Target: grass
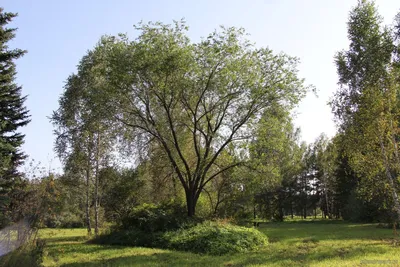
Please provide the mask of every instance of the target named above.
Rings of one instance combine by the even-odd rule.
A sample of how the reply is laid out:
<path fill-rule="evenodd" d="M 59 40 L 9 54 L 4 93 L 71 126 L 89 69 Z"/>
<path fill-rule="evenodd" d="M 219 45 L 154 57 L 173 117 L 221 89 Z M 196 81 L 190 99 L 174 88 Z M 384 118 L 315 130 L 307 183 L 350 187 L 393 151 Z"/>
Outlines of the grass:
<path fill-rule="evenodd" d="M 392 229 L 377 228 L 375 224 L 350 224 L 342 222 L 297 222 L 284 223 L 263 223 L 258 229 L 268 236 L 270 243 L 266 248 L 256 252 L 221 256 L 215 256 L 201 255 L 184 252 L 135 247 L 123 247 L 86 244 L 86 229 L 42 229 L 39 235 L 47 241 L 44 262 L 44 266 L 165 266 L 335 266 L 400 266 L 400 246 L 394 244 Z"/>

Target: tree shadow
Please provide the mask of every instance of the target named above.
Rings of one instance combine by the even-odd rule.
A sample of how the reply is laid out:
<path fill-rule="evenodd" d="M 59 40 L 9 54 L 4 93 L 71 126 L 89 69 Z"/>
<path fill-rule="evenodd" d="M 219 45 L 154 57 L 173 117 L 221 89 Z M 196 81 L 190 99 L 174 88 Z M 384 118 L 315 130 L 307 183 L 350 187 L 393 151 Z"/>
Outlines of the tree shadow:
<path fill-rule="evenodd" d="M 202 255 L 185 252 L 146 248 L 106 245 L 89 244 L 85 242 L 87 238 L 83 236 L 53 237 L 48 243 L 47 248 L 50 256 L 58 266 L 162 266 L 244 266 L 250 265 L 301 266 L 318 265 L 321 261 L 336 260 L 340 265 L 344 264 L 359 265 L 359 259 L 377 257 L 383 255 L 395 256 L 397 248 L 391 247 L 388 241 L 393 237 L 391 229 L 381 229 L 371 224 L 364 225 L 356 224 L 335 224 L 316 227 L 311 224 L 270 223 L 257 228 L 268 236 L 270 244 L 257 252 L 240 253 L 222 256 L 214 256 Z M 62 263 L 64 255 L 76 258 L 74 263 Z"/>
<path fill-rule="evenodd" d="M 344 241 L 353 240 L 388 240 L 393 239 L 394 235 L 392 230 L 383 228 L 377 228 L 376 224 L 360 224 L 334 223 L 330 224 L 326 223 L 323 226 L 315 227 L 317 225 L 310 223 L 289 223 L 284 222 L 280 223 L 267 223 L 262 225 L 257 229 L 267 235 L 271 243 L 279 242 L 294 243 L 302 239 L 311 237 L 320 241 L 336 241 L 340 240 Z"/>
<path fill-rule="evenodd" d="M 208 257 L 203 258 L 198 256 L 194 258 L 190 257 L 191 253 L 187 253 L 188 255 L 172 253 L 171 251 L 166 253 L 155 253 L 151 255 L 138 255 L 121 257 L 110 259 L 103 261 L 96 261 L 76 263 L 65 264 L 60 266 L 74 267 L 89 266 L 156 266 L 220 266 L 219 261 Z"/>
<path fill-rule="evenodd" d="M 313 264 L 317 265 L 321 264 L 325 261 L 336 261 L 340 262 L 338 266 L 343 265 L 349 266 L 349 264 L 358 266 L 359 262 L 359 259 L 362 259 L 368 255 L 368 257 L 378 256 L 388 251 L 383 247 L 378 247 L 373 244 L 366 244 L 357 246 L 333 249 L 329 247 L 322 248 L 310 247 L 305 246 L 292 249 L 278 251 L 269 255 L 261 254 L 248 255 L 244 258 L 236 262 L 231 266 L 266 265 L 279 265 L 283 266 L 287 265 L 292 266 L 309 266 Z M 389 260 L 397 260 L 400 258 L 389 258 Z"/>
<path fill-rule="evenodd" d="M 67 242 L 83 242 L 89 239 L 85 236 L 69 236 L 67 237 L 60 237 L 42 238 L 47 241 L 46 242 L 50 243 Z"/>
<path fill-rule="evenodd" d="M 190 253 L 166 251 L 161 253 L 156 252 L 148 255 L 136 255 L 120 257 L 104 260 L 86 261 L 61 265 L 70 267 L 91 266 L 230 266 L 234 267 L 254 265 L 280 265 L 284 266 L 286 262 L 292 266 L 307 266 L 311 264 L 317 264 L 325 260 L 335 259 L 340 260 L 344 263 L 357 259 L 365 255 L 379 255 L 385 252 L 385 248 L 377 247 L 371 244 L 366 246 L 359 246 L 352 248 L 337 249 L 325 248 L 321 250 L 311 246 L 295 247 L 291 249 L 278 251 L 269 249 L 248 253 L 220 256 L 203 256 Z"/>

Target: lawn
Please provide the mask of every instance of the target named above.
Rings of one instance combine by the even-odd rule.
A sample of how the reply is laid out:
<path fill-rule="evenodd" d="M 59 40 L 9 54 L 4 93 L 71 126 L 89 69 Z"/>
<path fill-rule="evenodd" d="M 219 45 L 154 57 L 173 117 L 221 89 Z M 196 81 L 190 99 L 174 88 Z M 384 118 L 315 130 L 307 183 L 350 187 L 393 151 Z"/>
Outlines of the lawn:
<path fill-rule="evenodd" d="M 261 224 L 259 229 L 269 237 L 270 243 L 266 248 L 256 252 L 214 257 L 183 252 L 146 248 L 109 246 L 86 244 L 85 229 L 42 229 L 39 235 L 47 241 L 44 262 L 44 266 L 160 266 L 336 266 L 400 266 L 400 246 L 396 245 L 393 238 L 393 230 L 377 228 L 375 224 L 351 224 L 340 222 L 299 222 L 269 223 Z"/>

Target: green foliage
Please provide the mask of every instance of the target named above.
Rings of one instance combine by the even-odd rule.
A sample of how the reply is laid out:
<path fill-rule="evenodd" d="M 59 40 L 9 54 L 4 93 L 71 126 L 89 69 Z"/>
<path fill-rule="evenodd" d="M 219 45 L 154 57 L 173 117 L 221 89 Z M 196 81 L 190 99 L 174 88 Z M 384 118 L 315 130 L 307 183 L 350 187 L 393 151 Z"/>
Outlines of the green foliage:
<path fill-rule="evenodd" d="M 146 189 L 146 182 L 149 183 L 140 175 L 136 169 L 124 169 L 120 170 L 110 167 L 108 167 L 101 170 L 99 176 L 100 184 L 103 189 L 102 198 L 102 207 L 104 208 L 106 219 L 110 221 L 119 221 L 123 218 L 127 217 L 129 213 L 134 207 L 139 205 L 147 199 L 150 199 L 149 193 Z"/>
<path fill-rule="evenodd" d="M 253 198 L 254 203 L 262 212 L 261 216 L 268 219 L 273 218 L 278 221 L 282 221 L 284 216 L 284 210 L 288 210 L 293 209 L 293 202 L 296 202 L 297 192 L 301 190 L 297 187 L 298 180 L 304 172 L 305 147 L 300 144 L 300 130 L 295 128 L 289 113 L 283 106 L 275 106 L 265 112 L 258 127 L 257 139 L 254 142 L 251 148 L 252 156 L 252 162 L 262 166 L 255 169 L 257 178 L 254 180 L 252 185 L 254 194 Z M 261 174 L 260 169 L 264 171 Z M 248 183 L 246 188 L 249 189 Z"/>
<path fill-rule="evenodd" d="M 398 81 L 399 73 L 398 42 L 396 42 L 398 32 L 394 31 L 392 27 L 382 25 L 383 19 L 379 14 L 374 1 L 360 1 L 356 7 L 351 11 L 348 24 L 348 35 L 350 43 L 348 50 L 339 52 L 335 57 L 339 80 L 339 86 L 331 105 L 341 130 L 350 166 L 362 178 L 359 187 L 368 201 L 378 196 L 380 208 L 385 208 L 385 197 L 381 197 L 383 192 L 391 198 L 392 207 L 397 213 L 398 219 L 400 215 L 400 201 L 398 195 L 400 189 L 397 179 L 400 168 L 400 160 L 398 148 L 399 133 L 398 129 L 399 115 L 399 85 Z"/>
<path fill-rule="evenodd" d="M 170 202 L 158 205 L 152 204 L 143 204 L 134 208 L 127 214 L 116 221 L 117 225 L 111 228 L 109 232 L 103 234 L 93 240 L 94 243 L 120 245 L 129 245 L 151 247 L 164 247 L 164 241 L 162 237 L 162 234 L 167 231 L 176 230 L 181 228 L 188 227 L 201 219 L 188 218 L 184 207 L 176 203 Z"/>
<path fill-rule="evenodd" d="M 163 243 L 162 232 L 147 232 L 140 229 L 134 228 L 123 230 L 116 230 L 106 233 L 100 235 L 94 239 L 89 242 L 98 244 L 117 245 L 130 246 L 153 247 L 163 247 L 164 241 Z"/>
<path fill-rule="evenodd" d="M 136 229 L 148 233 L 162 232 L 170 230 L 174 230 L 184 226 L 194 220 L 194 218 L 188 218 L 184 208 L 180 204 L 172 203 L 168 203 L 159 205 L 151 204 L 143 204 L 140 206 L 133 208 L 131 212 L 125 217 L 121 221 L 121 229 Z"/>
<path fill-rule="evenodd" d="M 171 179 L 177 179 L 185 192 L 188 216 L 194 216 L 197 202 L 205 187 L 220 174 L 242 164 L 247 158 L 243 155 L 237 155 L 238 151 L 247 149 L 259 119 L 265 110 L 278 103 L 287 111 L 295 107 L 305 95 L 308 89 L 298 75 L 297 66 L 298 60 L 282 53 L 274 54 L 269 48 L 257 48 L 247 39 L 244 30 L 232 27 L 213 32 L 196 44 L 191 42 L 186 32 L 188 26 L 183 21 L 168 25 L 159 22 L 146 24 L 142 23 L 135 28 L 140 31 L 137 38 L 131 42 L 125 35 L 103 37 L 98 45 L 80 61 L 78 75 L 71 76 L 67 83 L 67 90 L 60 100 L 60 109 L 54 113 L 53 120 L 58 127 L 59 141 L 57 145 L 60 151 L 65 151 L 66 144 L 73 149 L 74 143 L 71 136 L 82 128 L 89 131 L 94 118 L 99 118 L 117 132 L 122 142 L 127 142 L 128 146 L 151 155 L 151 150 L 155 148 L 161 151 L 160 155 L 165 158 L 172 175 L 166 175 Z M 74 105 L 82 105 L 86 107 L 77 114 Z"/>
<path fill-rule="evenodd" d="M 50 228 L 81 228 L 85 226 L 82 216 L 69 212 L 61 212 L 61 213 L 53 215 L 54 216 L 47 216 L 44 220 L 42 224 L 42 226 Z"/>
<path fill-rule="evenodd" d="M 256 230 L 217 222 L 207 222 L 195 224 L 200 219 L 188 218 L 184 208 L 180 204 L 169 203 L 160 205 L 148 204 L 144 204 L 133 209 L 126 218 L 123 218 L 120 226 L 110 232 L 100 236 L 92 241 L 95 243 L 102 244 L 127 245 L 168 248 L 182 250 L 186 250 L 198 253 L 207 253 L 215 255 L 253 250 L 267 243 L 267 238 Z"/>
<path fill-rule="evenodd" d="M 206 221 L 202 223 L 186 229 L 182 229 L 165 233 L 163 236 L 168 248 L 199 253 L 215 255 L 221 255 L 231 253 L 247 252 L 248 251 L 257 250 L 268 244 L 268 239 L 264 234 L 253 228 L 247 228 L 219 222 L 210 221 Z"/>
<path fill-rule="evenodd" d="M 375 193 L 373 198 L 369 199 L 358 192 L 353 191 L 347 200 L 347 202 L 342 211 L 342 215 L 343 219 L 353 222 L 372 222 L 391 223 L 395 217 L 396 217 L 392 208 L 392 204 L 390 198 L 384 194 L 380 194 Z"/>
<path fill-rule="evenodd" d="M 25 156 L 20 150 L 23 143 L 24 135 L 19 132 L 20 127 L 27 125 L 30 122 L 28 112 L 24 105 L 26 98 L 21 96 L 21 88 L 15 83 L 16 73 L 16 67 L 14 61 L 24 55 L 26 51 L 19 49 L 10 49 L 8 44 L 15 36 L 16 28 L 7 28 L 6 25 L 12 21 L 17 14 L 5 12 L 0 6 L 0 228 L 8 224 L 13 221 L 19 220 L 19 199 L 23 194 L 22 190 L 23 186 L 18 168 L 23 162 Z"/>
<path fill-rule="evenodd" d="M 100 236 L 90 242 L 100 244 L 138 246 L 158 248 L 164 248 L 214 255 L 221 255 L 231 253 L 244 252 L 257 250 L 268 244 L 268 238 L 256 229 L 237 226 L 216 221 L 204 221 L 206 222 L 195 224 L 186 224 L 179 229 L 164 232 L 160 231 L 156 232 L 147 231 L 142 229 L 132 228 L 125 230 L 114 231 Z"/>

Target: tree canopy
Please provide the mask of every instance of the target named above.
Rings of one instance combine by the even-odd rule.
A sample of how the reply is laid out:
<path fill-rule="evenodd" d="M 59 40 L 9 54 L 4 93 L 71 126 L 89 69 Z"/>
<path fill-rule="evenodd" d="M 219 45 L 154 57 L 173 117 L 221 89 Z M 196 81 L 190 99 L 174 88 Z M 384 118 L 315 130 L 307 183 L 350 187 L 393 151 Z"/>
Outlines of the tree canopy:
<path fill-rule="evenodd" d="M 283 54 L 275 54 L 268 48 L 257 48 L 247 40 L 243 29 L 223 28 L 219 31 L 215 31 L 198 43 L 191 43 L 186 34 L 187 27 L 184 22 L 176 22 L 173 26 L 160 23 L 140 24 L 137 28 L 140 32 L 139 37 L 132 42 L 124 36 L 116 37 L 112 36 L 104 37 L 94 51 L 98 62 L 95 69 L 99 86 L 95 87 L 97 97 L 93 98 L 102 114 L 126 128 L 131 128 L 137 138 L 141 138 L 146 145 L 155 141 L 168 158 L 169 162 L 185 191 L 189 217 L 194 215 L 196 203 L 205 186 L 213 179 L 225 171 L 235 167 L 246 161 L 247 146 L 264 111 L 274 105 L 279 105 L 288 110 L 294 107 L 306 93 L 307 89 L 297 74 L 297 59 Z M 219 158 L 224 151 L 231 155 L 230 160 L 222 162 Z"/>

